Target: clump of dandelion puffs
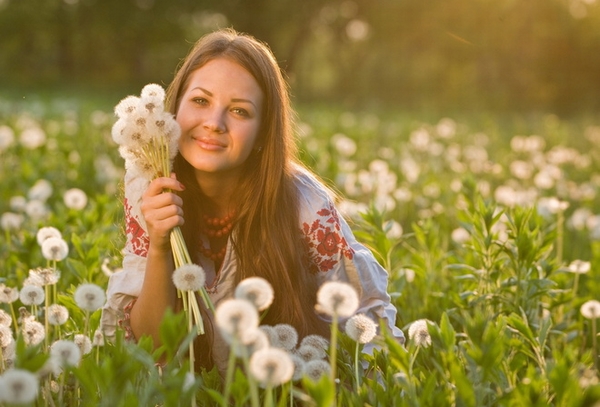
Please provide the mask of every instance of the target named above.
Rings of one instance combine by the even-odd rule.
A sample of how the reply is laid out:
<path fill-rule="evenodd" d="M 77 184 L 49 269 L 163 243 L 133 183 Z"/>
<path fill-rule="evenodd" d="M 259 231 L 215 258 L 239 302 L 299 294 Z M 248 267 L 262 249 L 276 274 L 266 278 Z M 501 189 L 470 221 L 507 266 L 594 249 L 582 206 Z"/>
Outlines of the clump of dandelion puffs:
<path fill-rule="evenodd" d="M 29 280 L 33 285 L 40 286 L 55 285 L 59 280 L 60 276 L 60 272 L 53 268 L 43 268 L 39 267 L 39 268 L 29 270 Z"/>
<path fill-rule="evenodd" d="M 432 341 L 429 333 L 428 326 L 428 321 L 425 319 L 421 319 L 413 322 L 409 327 L 408 332 L 408 336 L 410 340 L 412 340 L 415 345 L 423 347 L 427 347 L 431 345 Z"/>
<path fill-rule="evenodd" d="M 39 389 L 39 381 L 35 374 L 23 369 L 10 369 L 0 376 L 0 394 L 2 398 L 1 400 L 10 404 L 24 404 L 33 403 L 37 397 Z"/>
<path fill-rule="evenodd" d="M 260 311 L 267 309 L 271 304 L 274 298 L 274 292 L 271 284 L 266 279 L 259 277 L 250 277 L 241 281 L 237 286 L 234 293 L 235 298 L 248 300 L 250 302 Z"/>
<path fill-rule="evenodd" d="M 41 246 L 42 252 L 43 257 L 48 260 L 55 261 L 62 261 L 67 257 L 69 250 L 68 244 L 61 238 L 57 237 L 49 237 L 43 241 Z"/>

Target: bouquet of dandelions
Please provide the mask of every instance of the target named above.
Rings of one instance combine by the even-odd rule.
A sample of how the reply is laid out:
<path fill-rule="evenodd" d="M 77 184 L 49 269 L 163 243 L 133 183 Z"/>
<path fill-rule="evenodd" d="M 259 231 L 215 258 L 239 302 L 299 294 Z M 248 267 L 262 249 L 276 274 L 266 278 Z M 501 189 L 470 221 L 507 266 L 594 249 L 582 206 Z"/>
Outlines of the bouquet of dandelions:
<path fill-rule="evenodd" d="M 129 96 L 120 101 L 114 109 L 118 119 L 112 129 L 112 138 L 119 146 L 119 151 L 125 162 L 126 178 L 142 179 L 146 187 L 154 178 L 170 175 L 173 160 L 177 153 L 178 141 L 181 131 L 172 114 L 164 110 L 165 91 L 159 84 L 148 84 L 142 89 L 140 97 Z M 171 233 L 170 238 L 175 267 L 173 280 L 188 317 L 189 330 L 197 329 L 197 334 L 204 334 L 204 327 L 197 300 L 196 293 L 200 294 L 207 308 L 215 310 L 204 287 L 205 277 L 204 269 L 192 263 L 180 228 L 176 227 Z M 141 195 L 132 199 L 132 205 L 141 202 L 142 189 L 138 187 L 135 193 Z M 193 367 L 193 347 L 190 343 L 190 359 Z"/>

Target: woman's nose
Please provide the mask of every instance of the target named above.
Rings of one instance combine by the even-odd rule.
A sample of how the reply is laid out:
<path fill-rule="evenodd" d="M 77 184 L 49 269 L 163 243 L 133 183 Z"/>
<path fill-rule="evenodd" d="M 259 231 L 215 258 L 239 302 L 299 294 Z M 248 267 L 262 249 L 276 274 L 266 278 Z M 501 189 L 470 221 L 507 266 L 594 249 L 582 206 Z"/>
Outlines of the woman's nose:
<path fill-rule="evenodd" d="M 224 133 L 226 130 L 226 126 L 224 118 L 224 113 L 217 109 L 212 109 L 208 114 L 205 119 L 203 125 L 206 129 L 212 132 L 219 133 Z"/>

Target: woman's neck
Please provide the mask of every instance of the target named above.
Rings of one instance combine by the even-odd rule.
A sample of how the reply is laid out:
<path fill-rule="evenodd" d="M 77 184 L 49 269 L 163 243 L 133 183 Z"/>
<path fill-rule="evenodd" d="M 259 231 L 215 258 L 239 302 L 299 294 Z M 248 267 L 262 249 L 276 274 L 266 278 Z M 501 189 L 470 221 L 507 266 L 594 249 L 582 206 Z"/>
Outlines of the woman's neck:
<path fill-rule="evenodd" d="M 231 213 L 235 208 L 233 196 L 233 192 L 237 183 L 237 179 L 232 179 L 231 177 L 215 176 L 215 174 L 209 174 L 204 173 L 200 174 L 196 174 L 196 179 L 204 196 L 207 198 L 205 209 L 211 216 L 218 217 L 223 217 Z"/>

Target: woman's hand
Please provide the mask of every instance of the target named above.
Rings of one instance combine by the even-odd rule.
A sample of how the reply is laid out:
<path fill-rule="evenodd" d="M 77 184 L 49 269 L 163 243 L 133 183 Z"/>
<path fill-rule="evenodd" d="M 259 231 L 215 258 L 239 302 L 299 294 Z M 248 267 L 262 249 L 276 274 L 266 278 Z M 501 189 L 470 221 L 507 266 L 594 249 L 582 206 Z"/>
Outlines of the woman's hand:
<path fill-rule="evenodd" d="M 175 173 L 168 177 L 162 177 L 154 179 L 150 184 L 145 192 L 142 196 L 141 210 L 147 225 L 150 245 L 155 250 L 162 252 L 170 251 L 170 233 L 173 228 L 183 225 L 184 221 L 182 206 L 183 202 L 181 198 L 172 191 L 182 191 L 186 188 L 176 179 Z"/>

